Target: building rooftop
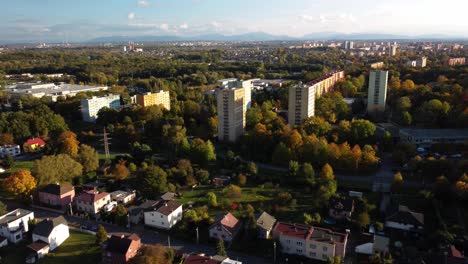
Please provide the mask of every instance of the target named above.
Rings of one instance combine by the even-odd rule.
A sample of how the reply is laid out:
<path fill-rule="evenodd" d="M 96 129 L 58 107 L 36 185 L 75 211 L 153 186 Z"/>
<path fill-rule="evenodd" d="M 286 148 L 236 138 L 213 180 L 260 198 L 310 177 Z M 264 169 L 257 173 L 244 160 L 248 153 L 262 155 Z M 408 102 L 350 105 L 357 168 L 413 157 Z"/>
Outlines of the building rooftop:
<path fill-rule="evenodd" d="M 61 216 L 51 219 L 45 219 L 39 223 L 38 223 L 34 229 L 33 234 L 35 234 L 44 237 L 48 237 L 55 227 L 56 227 L 62 224 L 67 225 L 68 225 L 68 223 L 63 216 Z"/>
<path fill-rule="evenodd" d="M 0 225 L 8 224 L 9 223 L 30 214 L 33 214 L 33 212 L 19 208 L 19 209 L 14 210 L 2 216 L 0 216 Z"/>
<path fill-rule="evenodd" d="M 64 84 L 56 85 L 52 83 L 34 83 L 30 84 L 19 84 L 9 89 L 4 90 L 11 94 L 40 94 L 44 93 L 46 95 L 65 95 L 71 93 L 76 93 L 80 92 L 93 91 L 106 90 L 109 88 L 106 86 L 94 86 L 86 85 Z"/>
<path fill-rule="evenodd" d="M 40 189 L 39 192 L 46 193 L 47 193 L 60 196 L 61 195 L 65 194 L 74 190 L 74 186 L 73 186 L 69 184 L 48 184 Z"/>
<path fill-rule="evenodd" d="M 404 129 L 400 129 L 400 133 L 403 133 L 408 134 L 414 137 L 431 138 L 438 138 L 442 137 L 447 138 L 468 138 L 468 129 L 422 129 L 410 128 L 406 128 Z"/>
<path fill-rule="evenodd" d="M 75 197 L 74 201 L 75 200 L 77 200 L 82 201 L 88 203 L 93 203 L 103 198 L 108 195 L 110 195 L 106 192 L 99 192 L 91 190 L 91 191 L 84 192 Z"/>
<path fill-rule="evenodd" d="M 131 245 L 132 241 L 139 241 L 140 237 L 136 234 L 124 235 L 126 234 L 114 234 L 107 240 L 105 249 L 106 251 L 125 255 L 129 249 L 130 245 Z"/>
<path fill-rule="evenodd" d="M 148 208 L 147 211 L 156 211 L 164 215 L 168 216 L 178 208 L 182 206 L 183 205 L 179 202 L 174 200 L 164 201 L 164 200 L 159 202 L 152 207 Z"/>
<path fill-rule="evenodd" d="M 256 221 L 258 226 L 259 226 L 266 230 L 271 230 L 273 227 L 276 221 L 276 219 L 272 216 L 265 212 L 262 212 L 258 217 Z"/>
<path fill-rule="evenodd" d="M 388 217 L 387 217 L 386 221 L 390 221 L 394 222 L 401 223 L 411 224 L 415 226 L 424 225 L 424 214 L 414 212 L 410 210 L 407 206 L 401 205 L 398 207 L 398 211 Z"/>
<path fill-rule="evenodd" d="M 283 236 L 287 236 L 300 239 L 318 241 L 326 243 L 331 243 L 338 242 L 342 243 L 346 241 L 348 234 L 341 233 L 335 232 L 329 229 L 322 228 L 305 225 L 300 224 L 286 223 L 282 222 L 278 222 L 274 229 L 275 232 L 280 232 Z"/>

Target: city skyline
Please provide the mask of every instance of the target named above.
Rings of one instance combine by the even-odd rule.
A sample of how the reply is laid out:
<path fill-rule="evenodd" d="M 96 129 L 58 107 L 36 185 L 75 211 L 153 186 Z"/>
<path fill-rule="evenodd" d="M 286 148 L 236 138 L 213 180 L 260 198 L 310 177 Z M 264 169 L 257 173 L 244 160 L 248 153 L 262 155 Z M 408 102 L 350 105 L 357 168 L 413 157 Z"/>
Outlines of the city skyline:
<path fill-rule="evenodd" d="M 114 36 L 168 36 L 191 37 L 209 34 L 234 35 L 255 32 L 263 32 L 279 36 L 300 37 L 319 32 L 392 34 L 409 36 L 430 35 L 439 35 L 459 37 L 468 37 L 468 21 L 464 19 L 463 13 L 468 7 L 468 2 L 461 0 L 446 0 L 443 6 L 436 0 L 417 0 L 409 2 L 401 0 L 383 1 L 357 0 L 352 3 L 338 0 L 326 1 L 321 0 L 265 1 L 258 0 L 229 2 L 209 0 L 176 0 L 172 1 L 152 0 L 131 0 L 115 1 L 105 0 L 94 2 L 90 0 L 72 1 L 44 0 L 40 4 L 36 1 L 20 0 L 3 3 L 5 12 L 0 19 L 0 42 L 7 43 L 26 41 L 45 42 L 49 41 L 68 42 L 88 41 L 95 38 Z"/>

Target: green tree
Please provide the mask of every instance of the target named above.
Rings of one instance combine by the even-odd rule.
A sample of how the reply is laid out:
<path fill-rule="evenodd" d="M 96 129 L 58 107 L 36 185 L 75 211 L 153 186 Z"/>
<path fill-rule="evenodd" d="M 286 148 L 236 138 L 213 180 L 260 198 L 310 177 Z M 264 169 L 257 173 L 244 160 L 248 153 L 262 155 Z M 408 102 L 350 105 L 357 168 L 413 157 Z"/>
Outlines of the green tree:
<path fill-rule="evenodd" d="M 82 165 L 83 167 L 83 171 L 87 173 L 87 172 L 91 172 L 96 170 L 99 166 L 99 157 L 97 152 L 93 147 L 83 144 L 80 146 L 79 153 L 79 161 Z"/>
<path fill-rule="evenodd" d="M 206 165 L 210 162 L 216 160 L 216 156 L 214 147 L 210 141 L 204 142 L 202 139 L 196 138 L 191 142 L 190 147 L 190 154 L 191 160 L 197 163 L 202 165 Z"/>
<path fill-rule="evenodd" d="M 316 185 L 315 172 L 313 166 L 309 163 L 304 163 L 301 168 L 300 174 L 302 179 L 310 186 L 312 187 Z"/>
<path fill-rule="evenodd" d="M 309 134 L 314 134 L 318 137 L 322 136 L 326 136 L 330 131 L 331 129 L 331 125 L 324 118 L 316 116 L 312 116 L 312 117 L 307 118 L 304 123 L 304 130 Z"/>
<path fill-rule="evenodd" d="M 368 213 L 367 212 L 363 212 L 359 214 L 357 218 L 357 224 L 362 228 L 363 228 L 367 227 L 370 223 L 370 217 Z"/>
<path fill-rule="evenodd" d="M 118 225 L 122 226 L 126 226 L 127 224 L 127 219 L 128 221 L 127 214 L 127 209 L 122 205 L 118 205 L 116 208 L 114 219 L 115 223 Z"/>
<path fill-rule="evenodd" d="M 216 246 L 216 254 L 220 256 L 227 256 L 226 250 L 225 248 L 224 241 L 221 239 L 219 239 Z"/>
<path fill-rule="evenodd" d="M 138 187 L 143 196 L 149 199 L 153 199 L 157 197 L 159 193 L 163 193 L 167 191 L 167 174 L 164 170 L 157 166 L 151 165 L 138 174 L 138 179 L 140 184 Z"/>
<path fill-rule="evenodd" d="M 291 159 L 291 151 L 284 143 L 280 142 L 276 147 L 273 153 L 272 159 L 273 163 L 280 165 L 287 165 Z"/>
<path fill-rule="evenodd" d="M 212 207 L 216 207 L 218 206 L 216 194 L 212 192 L 208 192 L 206 196 L 208 204 L 210 204 L 208 205 Z"/>
<path fill-rule="evenodd" d="M 98 245 L 102 245 L 107 239 L 108 234 L 107 233 L 105 229 L 102 225 L 99 225 L 98 229 L 95 236 L 96 238 L 95 243 Z"/>
<path fill-rule="evenodd" d="M 0 201 L 0 215 L 3 215 L 7 213 L 8 211 L 7 207 L 4 203 Z"/>
<path fill-rule="evenodd" d="M 3 162 L 3 166 L 7 169 L 11 169 L 15 165 L 15 161 L 13 157 L 9 154 L 7 154 L 7 156 L 6 154 Z"/>
<path fill-rule="evenodd" d="M 72 182 L 73 179 L 78 177 L 82 175 L 83 170 L 83 166 L 79 163 L 66 154 L 61 154 L 54 156 L 44 156 L 39 160 L 35 160 L 33 168 L 33 173 L 38 181 L 38 185 L 41 186 L 52 183 Z"/>

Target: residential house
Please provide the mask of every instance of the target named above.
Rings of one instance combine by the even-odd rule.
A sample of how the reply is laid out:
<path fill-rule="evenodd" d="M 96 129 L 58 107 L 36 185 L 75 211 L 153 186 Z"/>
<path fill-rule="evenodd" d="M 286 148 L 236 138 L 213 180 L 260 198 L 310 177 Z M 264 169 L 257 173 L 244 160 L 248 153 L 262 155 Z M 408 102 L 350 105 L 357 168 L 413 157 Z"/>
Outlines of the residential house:
<path fill-rule="evenodd" d="M 159 202 L 160 201 L 150 200 L 145 201 L 145 202 L 138 206 L 130 206 L 128 210 L 130 217 L 130 223 L 133 224 L 139 224 L 144 218 L 144 211 L 149 208 L 156 206 Z"/>
<path fill-rule="evenodd" d="M 134 191 L 130 192 L 122 191 L 118 190 L 111 193 L 110 192 L 111 200 L 121 204 L 127 204 L 133 201 L 136 197 L 136 192 Z"/>
<path fill-rule="evenodd" d="M 278 239 L 283 253 L 298 255 L 317 260 L 326 261 L 332 257 L 339 256 L 343 258 L 345 257 L 348 234 L 346 233 L 339 233 L 328 229 L 304 225 L 278 222 L 272 232 L 275 239 Z"/>
<path fill-rule="evenodd" d="M 32 233 L 32 238 L 33 242 L 40 241 L 49 244 L 49 250 L 52 251 L 59 246 L 70 236 L 69 231 L 68 223 L 63 216 L 61 216 L 51 219 L 46 219 L 37 224 Z"/>
<path fill-rule="evenodd" d="M 389 252 L 390 239 L 387 237 L 382 236 L 378 235 L 374 235 L 373 239 L 374 240 L 367 243 L 361 244 L 355 247 L 355 252 L 359 254 L 369 255 L 373 255 L 378 253 L 382 253 L 385 254 Z"/>
<path fill-rule="evenodd" d="M 28 245 L 27 248 L 27 252 L 26 263 L 34 263 L 40 259 L 42 259 L 45 255 L 49 253 L 49 246 L 47 243 L 41 242 L 35 242 L 33 243 Z"/>
<path fill-rule="evenodd" d="M 23 145 L 23 151 L 27 153 L 33 153 L 38 152 L 44 149 L 46 144 L 41 138 L 31 138 L 33 139 L 28 139 Z"/>
<path fill-rule="evenodd" d="M 28 222 L 34 218 L 34 213 L 23 209 L 16 209 L 0 217 L 0 236 L 7 238 L 8 241 L 12 243 L 17 243 L 23 239 L 26 232 L 28 232 L 29 228 Z"/>
<path fill-rule="evenodd" d="M 103 247 L 102 263 L 107 264 L 123 264 L 128 262 L 131 258 L 135 257 L 137 253 L 141 246 L 141 241 L 140 237 L 136 234 L 132 234 L 128 235 L 121 234 L 119 235 L 112 235 L 105 243 Z"/>
<path fill-rule="evenodd" d="M 87 213 L 91 215 L 97 215 L 101 209 L 107 204 L 111 202 L 109 193 L 105 192 L 100 192 L 91 190 L 82 193 L 75 197 L 74 202 L 77 210 L 81 212 Z"/>
<path fill-rule="evenodd" d="M 213 256 L 195 255 L 184 256 L 184 260 L 183 264 L 242 264 L 242 262 L 233 260 L 225 256 L 221 256 L 217 255 Z"/>
<path fill-rule="evenodd" d="M 144 224 L 148 226 L 153 227 L 164 229 L 169 229 L 173 227 L 176 223 L 182 219 L 182 205 L 179 201 L 171 200 L 169 201 L 160 201 L 155 205 L 149 208 L 144 211 Z"/>
<path fill-rule="evenodd" d="M 332 197 L 329 201 L 329 216 L 337 220 L 350 219 L 353 211 L 354 211 L 354 200 L 351 198 L 344 198 Z"/>
<path fill-rule="evenodd" d="M 235 217 L 230 213 L 225 214 L 227 215 L 221 215 L 216 218 L 215 223 L 210 226 L 209 231 L 209 237 L 217 240 L 221 239 L 227 242 L 231 242 L 239 232 L 241 228 L 241 222 Z"/>
<path fill-rule="evenodd" d="M 169 201 L 170 200 L 174 200 L 175 196 L 176 198 L 176 193 L 171 192 L 167 192 L 163 194 L 160 197 L 161 200 Z"/>
<path fill-rule="evenodd" d="M 8 245 L 8 241 L 7 238 L 4 237 L 0 237 L 0 248 L 1 248 Z"/>
<path fill-rule="evenodd" d="M 8 155 L 15 157 L 21 155 L 21 153 L 20 146 L 15 144 L 13 145 L 6 145 L 0 146 L 0 158 L 4 158 Z"/>
<path fill-rule="evenodd" d="M 275 223 L 276 223 L 276 219 L 272 216 L 265 212 L 264 212 L 259 215 L 258 215 L 256 220 L 258 235 L 258 237 L 264 239 L 268 239 L 270 235 L 270 233 L 273 228 Z"/>
<path fill-rule="evenodd" d="M 215 177 L 212 181 L 212 182 L 215 187 L 224 187 L 230 184 L 231 178 L 228 176 L 221 176 L 219 177 Z"/>
<path fill-rule="evenodd" d="M 73 186 L 69 184 L 49 184 L 39 189 L 38 194 L 40 204 L 49 206 L 58 207 L 64 207 L 72 203 L 75 196 L 75 190 Z"/>
<path fill-rule="evenodd" d="M 397 230 L 415 232 L 419 233 L 423 231 L 424 227 L 424 215 L 420 213 L 412 212 L 407 206 L 399 205 L 398 210 L 386 218 L 385 225 L 386 228 Z"/>

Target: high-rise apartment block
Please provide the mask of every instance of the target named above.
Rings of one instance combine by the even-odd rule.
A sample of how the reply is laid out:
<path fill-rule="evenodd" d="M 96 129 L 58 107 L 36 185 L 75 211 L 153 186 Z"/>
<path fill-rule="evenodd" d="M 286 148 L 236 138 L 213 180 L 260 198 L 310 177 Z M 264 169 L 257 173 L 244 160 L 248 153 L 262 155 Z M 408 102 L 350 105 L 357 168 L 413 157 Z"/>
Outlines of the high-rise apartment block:
<path fill-rule="evenodd" d="M 461 58 L 450 58 L 448 62 L 448 65 L 452 66 L 459 65 L 464 65 L 465 63 L 465 58 L 463 57 L 459 57 Z"/>
<path fill-rule="evenodd" d="M 222 141 L 228 141 L 235 142 L 245 132 L 246 118 L 246 112 L 251 106 L 251 96 L 252 82 L 251 80 L 245 81 L 240 81 L 236 79 L 227 79 L 219 81 L 220 85 L 216 92 L 217 100 L 218 122 L 218 139 Z"/>
<path fill-rule="evenodd" d="M 97 118 L 97 115 L 100 109 L 106 107 L 114 109 L 119 109 L 121 106 L 120 95 L 110 95 L 103 97 L 94 97 L 87 99 L 81 99 L 81 109 L 83 120 L 87 122 L 95 122 Z"/>
<path fill-rule="evenodd" d="M 369 113 L 381 112 L 385 111 L 386 98 L 387 94 L 388 71 L 371 71 L 370 74 L 369 81 L 368 98 L 368 102 L 367 109 Z"/>
<path fill-rule="evenodd" d="M 316 91 L 314 86 L 310 86 L 299 83 L 299 84 L 289 89 L 288 115 L 288 122 L 290 126 L 298 126 L 307 118 L 315 115 L 315 95 Z"/>
<path fill-rule="evenodd" d="M 347 50 L 354 49 L 354 42 L 350 41 L 345 41 L 344 45 L 344 49 Z"/>
<path fill-rule="evenodd" d="M 289 88 L 288 116 L 288 123 L 292 126 L 296 126 L 301 124 L 303 120 L 315 115 L 315 99 L 328 92 L 333 88 L 337 81 L 344 79 L 344 71 L 336 71 L 325 75 L 317 79 L 306 84 L 299 83 L 297 86 Z"/>
<path fill-rule="evenodd" d="M 137 94 L 136 97 L 136 103 L 141 106 L 146 107 L 154 105 L 162 105 L 165 109 L 170 110 L 170 92 L 161 90 L 162 91 L 156 92 L 158 93 L 153 93 Z"/>
<path fill-rule="evenodd" d="M 421 57 L 416 60 L 411 60 L 406 63 L 407 66 L 412 67 L 419 67 L 423 68 L 426 67 L 427 63 L 427 58 L 425 57 Z"/>

